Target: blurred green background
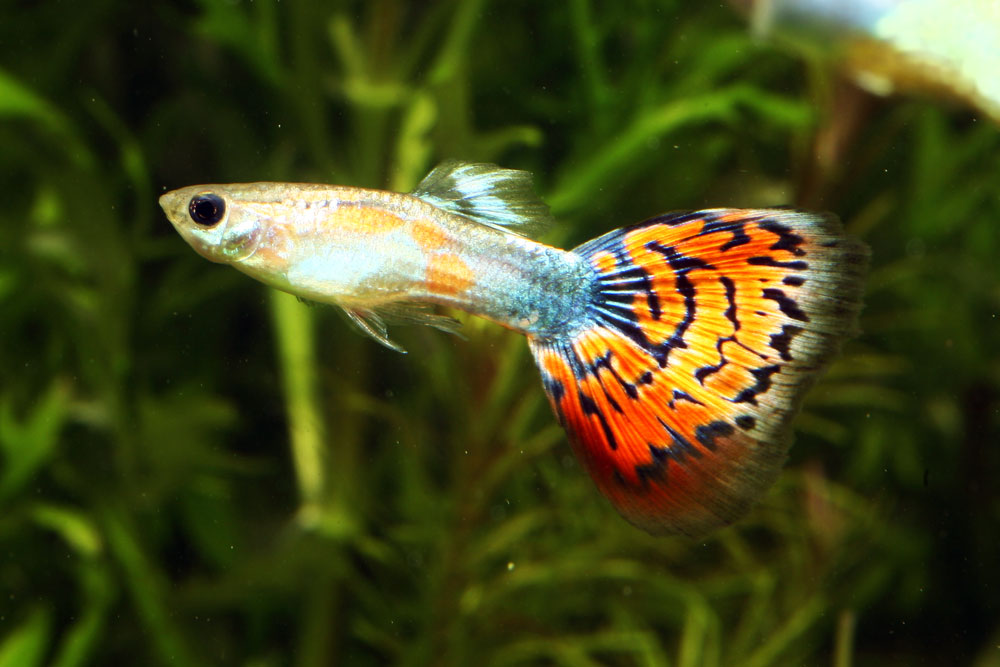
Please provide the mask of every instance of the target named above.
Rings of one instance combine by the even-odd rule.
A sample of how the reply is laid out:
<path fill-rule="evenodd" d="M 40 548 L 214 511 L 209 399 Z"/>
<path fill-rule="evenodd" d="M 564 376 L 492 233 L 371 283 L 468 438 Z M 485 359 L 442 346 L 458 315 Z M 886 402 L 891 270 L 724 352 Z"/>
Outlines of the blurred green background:
<path fill-rule="evenodd" d="M 1000 664 L 1000 129 L 974 112 L 925 99 L 869 100 L 846 87 L 826 59 L 751 38 L 744 20 L 725 5 L 675 0 L 364 2 L 196 0 L 175 3 L 3 1 L 0 8 L 0 667 L 99 665 L 812 665 Z M 396 328 L 392 335 L 411 352 L 402 357 L 358 335 L 331 309 L 310 309 L 196 255 L 172 230 L 155 202 L 163 190 L 201 182 L 286 180 L 408 189 L 440 158 L 488 161 L 530 170 L 561 224 L 544 240 L 565 247 L 663 211 L 708 206 L 793 204 L 834 211 L 874 250 L 862 331 L 805 401 L 790 462 L 779 483 L 745 521 L 701 540 L 651 537 L 622 521 L 576 463 L 545 401 L 523 339 L 492 325 L 464 318 L 466 341 L 424 328 Z"/>

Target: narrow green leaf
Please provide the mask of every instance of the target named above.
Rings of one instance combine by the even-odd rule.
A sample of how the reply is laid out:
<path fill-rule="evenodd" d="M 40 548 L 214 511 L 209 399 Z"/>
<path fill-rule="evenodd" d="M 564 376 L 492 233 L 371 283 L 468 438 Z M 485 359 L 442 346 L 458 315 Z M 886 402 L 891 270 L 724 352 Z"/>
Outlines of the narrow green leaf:
<path fill-rule="evenodd" d="M 8 498 L 18 491 L 54 454 L 60 432 L 64 423 L 69 391 L 65 384 L 57 379 L 37 401 L 33 410 L 19 422 L 15 415 L 10 396 L 0 397 L 0 450 L 3 454 L 4 462 L 3 470 L 0 474 L 0 499 Z"/>
<path fill-rule="evenodd" d="M 95 525 L 84 513 L 61 506 L 50 504 L 39 504 L 34 508 L 32 515 L 37 524 L 55 531 L 75 550 L 84 557 L 95 557 L 102 551 L 103 541 Z"/>
<path fill-rule="evenodd" d="M 51 631 L 51 621 L 49 611 L 40 608 L 34 610 L 24 622 L 4 638 L 0 644 L 0 667 L 34 667 L 42 665 L 45 654 L 48 648 Z"/>

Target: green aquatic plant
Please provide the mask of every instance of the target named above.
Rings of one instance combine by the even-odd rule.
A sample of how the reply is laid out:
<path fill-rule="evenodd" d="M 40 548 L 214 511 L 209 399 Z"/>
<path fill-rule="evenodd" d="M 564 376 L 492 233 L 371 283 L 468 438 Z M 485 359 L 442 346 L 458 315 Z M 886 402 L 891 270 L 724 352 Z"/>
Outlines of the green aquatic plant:
<path fill-rule="evenodd" d="M 621 521 L 575 462 L 547 406 L 523 340 L 479 321 L 464 320 L 464 341 L 419 327 L 393 331 L 411 353 L 403 358 L 352 333 L 329 309 L 311 309 L 198 258 L 175 235 L 155 204 L 163 190 L 192 183 L 273 179 L 330 182 L 407 190 L 441 157 L 489 161 L 533 171 L 559 222 L 546 240 L 565 247 L 671 208 L 797 204 L 817 132 L 837 121 L 825 104 L 838 93 L 829 68 L 757 42 L 728 8 L 676 2 L 571 3 L 235 2 L 211 0 L 146 7 L 110 1 L 93 4 L 34 3 L 18 7 L 0 26 L 0 549 L 0 665 L 166 664 L 747 665 L 996 660 L 996 543 L 1000 381 L 1000 231 L 1000 132 L 994 125 L 920 99 L 875 105 L 811 203 L 833 210 L 873 248 L 873 266 L 859 335 L 805 400 L 789 465 L 775 489 L 745 521 L 702 540 L 651 538 Z"/>

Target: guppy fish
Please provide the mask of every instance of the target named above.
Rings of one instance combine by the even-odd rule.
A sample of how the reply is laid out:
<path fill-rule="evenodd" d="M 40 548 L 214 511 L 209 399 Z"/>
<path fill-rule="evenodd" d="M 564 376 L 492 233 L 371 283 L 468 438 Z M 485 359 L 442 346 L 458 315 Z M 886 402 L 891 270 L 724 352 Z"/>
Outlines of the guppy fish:
<path fill-rule="evenodd" d="M 835 55 L 861 86 L 876 94 L 886 95 L 896 92 L 918 92 L 957 99 L 978 108 L 1000 123 L 1000 79 L 996 74 L 1000 66 L 1000 3 L 996 0 L 732 0 L 735 4 L 751 11 L 751 19 L 758 34 L 777 33 L 810 45 L 810 51 Z"/>
<path fill-rule="evenodd" d="M 715 209 L 665 215 L 607 233 L 568 252 L 530 240 L 521 233 L 549 219 L 547 206 L 534 194 L 529 173 L 485 164 L 447 162 L 434 169 L 410 194 L 328 185 L 269 183 L 191 186 L 163 194 L 159 203 L 181 236 L 204 258 L 230 265 L 267 284 L 305 299 L 340 306 L 365 331 L 390 348 L 399 349 L 387 336 L 383 317 L 421 322 L 448 329 L 453 321 L 430 312 L 428 305 L 444 305 L 486 318 L 526 336 L 552 408 L 597 486 L 627 520 L 651 533 L 701 534 L 741 517 L 778 477 L 790 443 L 790 422 L 805 389 L 855 326 L 867 261 L 866 246 L 846 236 L 834 217 L 780 209 Z"/>

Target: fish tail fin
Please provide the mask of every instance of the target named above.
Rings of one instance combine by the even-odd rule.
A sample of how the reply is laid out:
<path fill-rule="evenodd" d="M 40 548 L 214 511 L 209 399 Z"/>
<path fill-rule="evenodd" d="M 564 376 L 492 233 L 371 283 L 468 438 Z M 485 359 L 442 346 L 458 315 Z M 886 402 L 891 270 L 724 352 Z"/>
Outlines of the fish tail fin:
<path fill-rule="evenodd" d="M 600 489 L 627 520 L 653 534 L 678 533 L 698 535 L 740 518 L 778 477 L 790 444 L 790 423 L 807 388 L 846 337 L 855 333 L 869 251 L 861 242 L 845 236 L 835 217 L 782 209 L 717 209 L 664 216 L 606 234 L 575 249 L 596 271 L 595 290 L 581 323 L 561 336 L 528 337 L 551 404 L 577 454 Z"/>

